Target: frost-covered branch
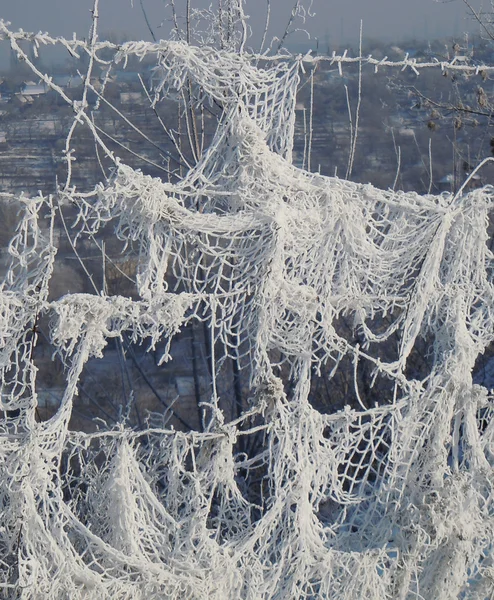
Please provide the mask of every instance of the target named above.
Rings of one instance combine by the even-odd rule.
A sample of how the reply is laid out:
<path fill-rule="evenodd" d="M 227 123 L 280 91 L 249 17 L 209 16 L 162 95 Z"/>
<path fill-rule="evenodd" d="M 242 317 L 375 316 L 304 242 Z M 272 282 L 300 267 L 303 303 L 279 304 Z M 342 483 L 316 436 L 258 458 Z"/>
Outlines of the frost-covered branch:
<path fill-rule="evenodd" d="M 292 165 L 296 97 L 303 67 L 324 61 L 394 68 L 488 70 L 462 62 L 377 61 L 371 57 L 263 55 L 246 53 L 242 3 L 233 3 L 221 17 L 223 46 L 195 46 L 184 41 L 130 42 L 119 46 L 98 40 L 95 27 L 89 43 L 10 31 L 4 22 L 0 30 L 26 62 L 75 112 L 66 147 L 68 158 L 77 158 L 76 139 L 83 127 L 114 170 L 95 187 L 74 188 L 70 172 L 54 198 L 21 198 L 23 213 L 9 249 L 10 267 L 0 289 L 0 560 L 6 597 L 189 599 L 360 598 L 485 598 L 492 590 L 494 404 L 489 392 L 471 379 L 477 359 L 494 340 L 494 257 L 487 244 L 494 196 L 492 187 L 436 196 L 382 189 L 318 175 Z M 161 344 L 164 361 L 173 361 L 172 342 L 185 326 L 202 326 L 203 344 L 209 346 L 210 380 L 206 399 L 197 393 L 203 429 L 181 431 L 168 414 L 153 415 L 132 429 L 124 415 L 95 431 L 73 431 L 70 422 L 86 366 L 101 356 L 111 340 L 127 340 L 149 352 Z M 91 68 L 125 61 L 131 57 L 155 56 L 152 86 L 147 90 L 152 106 L 173 100 L 189 131 L 160 125 L 158 132 L 175 141 L 180 161 L 167 178 L 148 176 L 114 155 L 88 111 L 90 90 L 104 104 L 112 102 L 91 81 Z M 84 264 L 77 245 L 110 231 L 136 263 L 130 296 L 108 293 L 103 267 L 103 291 L 48 297 L 56 258 L 55 227 L 58 207 L 67 204 L 78 212 L 70 245 Z M 89 53 L 90 60 L 80 101 L 72 100 L 32 63 L 20 44 L 63 44 L 72 54 Z M 35 353 L 40 315 L 46 321 L 53 350 L 65 366 L 61 405 L 43 421 L 35 418 L 40 388 Z M 310 394 L 315 373 L 326 372 L 331 380 L 346 365 L 345 408 L 328 414 L 311 405 Z M 224 410 L 219 370 L 230 360 L 246 375 L 246 399 L 238 411 Z M 372 406 L 358 376 L 363 368 L 369 371 L 380 402 Z M 421 376 L 411 370 L 411 357 L 427 344 L 428 359 Z M 210 132 L 200 131 L 199 108 L 219 115 Z M 111 60 L 101 58 L 103 49 L 115 52 Z"/>

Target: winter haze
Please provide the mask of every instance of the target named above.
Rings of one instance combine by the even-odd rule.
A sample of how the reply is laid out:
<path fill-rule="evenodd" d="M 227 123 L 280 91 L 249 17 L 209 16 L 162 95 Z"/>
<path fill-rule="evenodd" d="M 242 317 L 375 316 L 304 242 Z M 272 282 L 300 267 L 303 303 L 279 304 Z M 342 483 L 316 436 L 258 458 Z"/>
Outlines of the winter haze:
<path fill-rule="evenodd" d="M 311 12 L 315 15 L 308 18 L 305 27 L 312 37 L 318 37 L 324 45 L 332 47 L 357 37 L 361 18 L 363 22 L 365 37 L 399 40 L 404 37 L 435 38 L 442 36 L 456 36 L 467 30 L 476 30 L 472 17 L 467 16 L 467 8 L 463 0 L 437 2 L 430 0 L 313 0 Z M 14 27 L 37 31 L 48 31 L 53 34 L 69 36 L 75 31 L 79 35 L 85 35 L 90 25 L 91 0 L 18 0 L 2 3 L 0 10 L 0 18 L 11 22 Z M 100 0 L 101 33 L 126 34 L 129 38 L 150 39 L 150 34 L 147 28 L 139 0 Z M 169 13 L 164 0 L 143 0 L 143 4 L 157 37 L 166 37 L 169 26 L 167 20 Z M 271 0 L 271 33 L 274 35 L 284 31 L 294 0 Z M 264 28 L 267 0 L 246 0 L 245 5 L 253 32 L 258 32 Z M 208 0 L 199 0 L 191 5 L 206 7 L 210 4 Z M 177 0 L 178 12 L 183 11 L 185 0 Z M 478 8 L 480 0 L 474 0 L 472 5 Z"/>

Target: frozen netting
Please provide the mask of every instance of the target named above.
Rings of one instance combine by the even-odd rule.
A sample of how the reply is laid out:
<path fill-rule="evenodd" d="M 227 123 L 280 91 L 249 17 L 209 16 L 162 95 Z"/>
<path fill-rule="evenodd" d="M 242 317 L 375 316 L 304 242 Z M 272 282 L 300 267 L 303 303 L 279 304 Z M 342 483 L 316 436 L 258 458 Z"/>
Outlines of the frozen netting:
<path fill-rule="evenodd" d="M 10 248 L 11 268 L 0 290 L 0 333 L 1 407 L 7 417 L 0 423 L 0 585 L 6 598 L 83 599 L 302 599 L 486 599 L 493 590 L 493 404 L 487 390 L 471 381 L 475 362 L 494 338 L 493 256 L 486 243 L 493 189 L 486 188 L 462 194 L 433 196 L 387 191 L 306 172 L 291 164 L 296 93 L 302 61 L 281 57 L 276 61 L 177 43 L 123 45 L 120 55 L 157 53 L 154 102 L 192 85 L 200 89 L 202 101 L 222 106 L 222 114 L 210 145 L 180 179 L 165 181 L 147 176 L 117 160 L 114 175 L 90 193 L 79 194 L 69 185 L 59 195 L 78 206 L 83 236 L 112 223 L 119 238 L 138 247 L 137 300 L 117 296 L 74 294 L 49 302 L 47 289 L 54 261 L 53 226 L 41 229 L 36 215 L 47 199 L 24 199 L 25 215 Z M 135 341 L 168 339 L 192 320 L 207 322 L 213 359 L 235 358 L 250 376 L 250 409 L 233 422 L 220 410 L 214 360 L 208 420 L 203 431 L 182 432 L 159 426 L 136 431 L 123 426 L 90 434 L 70 431 L 68 423 L 79 376 L 88 357 L 100 356 L 109 338 L 127 333 Z M 32 358 L 38 314 L 50 314 L 52 342 L 67 365 L 65 394 L 58 412 L 44 423 L 36 420 L 36 371 Z M 345 358 L 353 364 L 357 405 L 326 415 L 309 403 L 311 378 L 323 371 L 335 375 Z M 379 403 L 370 407 L 358 384 L 358 370 L 363 363 L 388 384 Z M 429 367 L 425 377 L 414 378 L 406 364 L 419 338 L 428 340 Z M 343 315 L 353 321 L 359 343 L 342 335 L 338 322 Z M 237 452 L 239 437 L 261 439 L 250 454 Z M 385 361 L 379 349 L 397 339 L 396 357 Z M 85 120 L 84 105 L 76 117 Z"/>

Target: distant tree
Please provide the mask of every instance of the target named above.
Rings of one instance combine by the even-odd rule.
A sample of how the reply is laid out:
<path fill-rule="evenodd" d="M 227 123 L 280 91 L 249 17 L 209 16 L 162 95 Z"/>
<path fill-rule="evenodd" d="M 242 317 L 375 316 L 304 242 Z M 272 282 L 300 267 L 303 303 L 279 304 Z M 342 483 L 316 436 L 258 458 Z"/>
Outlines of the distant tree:
<path fill-rule="evenodd" d="M 415 108 L 423 114 L 424 123 L 432 133 L 442 128 L 446 130 L 453 152 L 449 173 L 453 190 L 457 191 L 465 179 L 482 160 L 494 154 L 494 137 L 489 130 L 492 125 L 492 117 L 494 106 L 489 83 L 492 78 L 492 69 L 490 65 L 494 35 L 492 16 L 492 11 L 477 9 L 467 0 L 463 0 L 473 22 L 477 24 L 480 34 L 475 40 L 466 34 L 463 39 L 452 39 L 439 53 L 431 54 L 437 60 L 441 61 L 442 67 L 440 74 L 436 71 L 409 84 L 410 96 L 415 100 Z M 473 180 L 473 184 L 479 185 L 482 180 L 480 172 Z M 492 176 L 492 170 L 487 169 L 488 175 L 486 181 Z"/>

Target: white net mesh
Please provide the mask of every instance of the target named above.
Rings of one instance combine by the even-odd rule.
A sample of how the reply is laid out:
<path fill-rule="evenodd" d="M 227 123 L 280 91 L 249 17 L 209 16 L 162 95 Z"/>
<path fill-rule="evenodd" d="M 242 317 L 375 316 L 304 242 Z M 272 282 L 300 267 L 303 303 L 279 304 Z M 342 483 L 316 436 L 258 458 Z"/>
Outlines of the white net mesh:
<path fill-rule="evenodd" d="M 471 381 L 476 359 L 494 340 L 492 254 L 486 245 L 493 190 L 489 187 L 460 195 L 426 196 L 382 190 L 304 171 L 291 165 L 295 101 L 302 61 L 286 59 L 264 63 L 257 57 L 174 43 L 124 45 L 119 55 L 158 53 L 154 101 L 192 86 L 201 90 L 201 102 L 221 105 L 222 115 L 207 149 L 182 177 L 167 181 L 141 174 L 117 159 L 114 176 L 91 192 L 81 194 L 67 185 L 59 197 L 78 205 L 81 235 L 95 235 L 109 222 L 119 238 L 138 248 L 137 300 L 120 296 L 73 294 L 49 301 L 48 288 L 56 252 L 53 241 L 54 210 L 47 198 L 24 199 L 24 216 L 10 248 L 11 267 L 0 291 L 1 430 L 0 435 L 0 567 L 5 598 L 280 599 L 489 598 L 494 589 L 492 553 L 494 432 L 492 399 L 485 388 Z M 68 424 L 81 371 L 90 357 L 101 355 L 109 339 L 127 333 L 134 342 L 170 340 L 186 323 L 207 322 L 212 352 L 212 390 L 203 431 L 181 432 L 165 425 L 133 430 L 124 425 L 90 434 L 69 430 Z M 36 417 L 36 369 L 33 360 L 39 314 L 51 316 L 51 341 L 67 365 L 65 395 L 55 416 L 41 423 Z M 240 362 L 250 377 L 249 409 L 234 421 L 221 410 L 216 368 L 227 356 Z M 353 366 L 347 395 L 357 401 L 332 414 L 317 410 L 309 401 L 311 382 L 322 371 L 334 378 L 348 361 Z M 377 405 L 370 405 L 358 378 L 362 368 L 370 369 L 382 392 Z M 408 365 L 411 354 L 425 347 L 429 353 L 426 373 L 419 378 Z M 341 317 L 351 321 L 359 339 L 343 335 L 340 324 Z M 81 104 L 77 116 L 104 145 Z M 52 225 L 42 228 L 37 214 L 48 206 Z M 249 440 L 250 451 L 238 452 L 240 438 Z"/>

